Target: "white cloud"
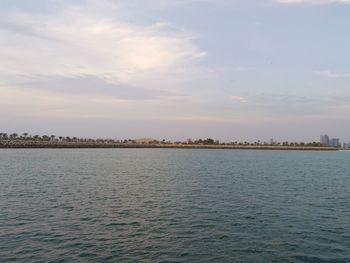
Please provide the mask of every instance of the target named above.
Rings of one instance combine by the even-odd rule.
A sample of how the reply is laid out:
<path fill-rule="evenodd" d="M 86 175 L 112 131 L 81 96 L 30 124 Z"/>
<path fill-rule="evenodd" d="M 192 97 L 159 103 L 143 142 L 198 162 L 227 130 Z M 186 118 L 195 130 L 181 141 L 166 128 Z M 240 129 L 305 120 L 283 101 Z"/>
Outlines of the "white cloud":
<path fill-rule="evenodd" d="M 29 116 L 67 118 L 85 118 L 83 117 L 142 119 L 186 116 L 196 102 L 183 95 L 184 88 L 179 83 L 187 78 L 191 78 L 201 70 L 200 62 L 207 53 L 200 49 L 196 42 L 196 34 L 183 29 L 179 29 L 163 21 L 150 23 L 131 23 L 122 16 L 131 11 L 113 1 L 101 0 L 102 1 L 89 0 L 87 5 L 74 6 L 70 4 L 46 14 L 24 11 L 0 12 L 0 108 L 4 116 L 16 118 Z"/>
<path fill-rule="evenodd" d="M 230 96 L 230 99 L 233 101 L 243 103 L 247 102 L 247 99 L 243 97 L 239 96 Z"/>
<path fill-rule="evenodd" d="M 322 76 L 325 77 L 335 79 L 337 79 L 350 78 L 350 73 L 340 73 L 334 72 L 330 70 L 321 70 L 323 71 L 318 71 L 316 72 L 317 74 Z"/>
<path fill-rule="evenodd" d="M 275 0 L 277 3 L 284 4 L 294 5 L 301 4 L 321 5 L 328 4 L 350 4 L 350 0 Z"/>
<path fill-rule="evenodd" d="M 49 16 L 18 13 L 8 15 L 2 14 L 0 21 L 0 57 L 0 69 L 3 74 L 17 76 L 21 75 L 34 76 L 65 76 L 69 77 L 85 75 L 102 77 L 111 82 L 119 82 L 131 84 L 133 79 L 140 75 L 171 72 L 173 70 L 191 65 L 207 54 L 196 46 L 194 34 L 177 30 L 167 30 L 163 24 L 137 25 L 123 22 L 122 20 L 107 16 L 98 15 L 88 7 L 78 7 L 64 9 L 61 13 L 54 13 Z M 95 6 L 97 2 L 92 2 Z"/>

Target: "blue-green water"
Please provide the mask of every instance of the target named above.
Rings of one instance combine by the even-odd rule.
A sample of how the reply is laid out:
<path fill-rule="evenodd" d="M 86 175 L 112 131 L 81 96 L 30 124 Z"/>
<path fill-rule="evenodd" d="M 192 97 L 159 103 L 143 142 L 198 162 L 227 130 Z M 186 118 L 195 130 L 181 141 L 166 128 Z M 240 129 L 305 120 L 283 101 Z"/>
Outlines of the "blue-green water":
<path fill-rule="evenodd" d="M 139 149 L 79 150 L 0 150 L 0 262 L 14 261 L 23 262 L 246 262 L 350 262 L 350 152 L 247 151 L 211 150 Z"/>

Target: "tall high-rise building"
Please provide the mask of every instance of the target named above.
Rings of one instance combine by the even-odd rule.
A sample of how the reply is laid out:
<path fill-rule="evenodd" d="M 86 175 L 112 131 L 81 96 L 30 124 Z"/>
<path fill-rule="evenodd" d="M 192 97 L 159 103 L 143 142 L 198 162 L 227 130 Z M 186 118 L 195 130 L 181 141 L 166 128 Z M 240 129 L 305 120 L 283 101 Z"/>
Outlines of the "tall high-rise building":
<path fill-rule="evenodd" d="M 329 136 L 327 135 L 321 135 L 320 138 L 320 143 L 325 146 L 330 146 L 337 147 L 341 146 L 339 138 L 329 138 Z"/>
<path fill-rule="evenodd" d="M 332 146 L 336 147 L 340 146 L 339 138 L 333 138 L 329 140 L 329 145 Z"/>
<path fill-rule="evenodd" d="M 329 136 L 325 134 L 326 135 L 321 135 L 320 138 L 320 143 L 323 145 L 328 146 L 329 144 Z"/>

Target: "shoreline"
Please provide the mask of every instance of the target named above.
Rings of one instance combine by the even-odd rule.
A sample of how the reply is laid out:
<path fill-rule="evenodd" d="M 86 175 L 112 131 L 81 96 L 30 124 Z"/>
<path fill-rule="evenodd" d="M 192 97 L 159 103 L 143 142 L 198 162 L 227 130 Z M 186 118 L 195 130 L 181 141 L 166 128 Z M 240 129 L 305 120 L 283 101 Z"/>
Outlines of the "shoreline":
<path fill-rule="evenodd" d="M 14 141 L 10 142 L 0 142 L 0 149 L 111 149 L 115 148 L 124 149 L 131 148 L 138 149 L 216 149 L 239 150 L 287 150 L 310 151 L 339 151 L 339 148 L 331 147 L 309 146 L 284 146 L 278 145 L 274 146 L 262 145 L 207 145 L 165 144 L 145 144 L 123 143 L 90 143 L 68 142 L 35 142 L 31 141 L 25 142 L 19 142 Z"/>

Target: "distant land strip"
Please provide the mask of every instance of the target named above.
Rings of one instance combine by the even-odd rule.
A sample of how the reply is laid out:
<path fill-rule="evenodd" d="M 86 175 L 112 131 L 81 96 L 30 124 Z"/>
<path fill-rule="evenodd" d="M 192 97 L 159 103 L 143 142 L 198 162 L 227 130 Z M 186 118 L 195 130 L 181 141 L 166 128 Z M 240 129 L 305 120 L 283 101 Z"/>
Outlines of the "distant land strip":
<path fill-rule="evenodd" d="M 315 146 L 295 146 L 273 145 L 226 145 L 222 144 L 216 145 L 185 144 L 150 144 L 128 143 L 95 142 L 64 142 L 30 141 L 9 140 L 7 141 L 0 141 L 0 148 L 5 149 L 36 149 L 57 149 L 92 148 L 137 148 L 160 149 L 229 149 L 236 150 L 234 149 L 251 150 L 291 150 L 314 151 L 337 151 L 340 149 L 335 147 Z"/>

